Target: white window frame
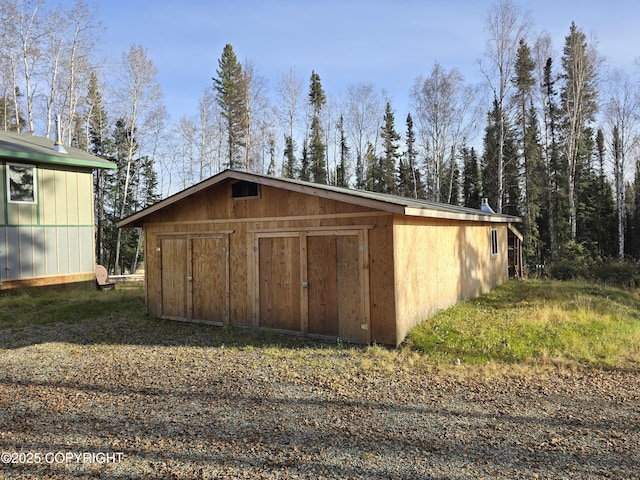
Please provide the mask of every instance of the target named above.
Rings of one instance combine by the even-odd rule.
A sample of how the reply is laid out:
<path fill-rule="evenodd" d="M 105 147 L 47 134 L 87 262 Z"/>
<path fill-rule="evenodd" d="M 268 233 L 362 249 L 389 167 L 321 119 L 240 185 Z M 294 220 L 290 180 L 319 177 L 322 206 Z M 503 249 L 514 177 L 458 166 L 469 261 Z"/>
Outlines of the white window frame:
<path fill-rule="evenodd" d="M 499 253 L 498 242 L 498 229 L 496 228 L 491 228 L 490 234 L 491 252 L 491 257 L 497 257 Z"/>
<path fill-rule="evenodd" d="M 6 181 L 7 201 L 8 203 L 21 204 L 37 204 L 37 189 L 36 166 L 34 165 L 25 164 L 7 163 Z M 32 192 L 33 200 L 23 200 L 13 199 L 11 191 L 11 168 L 32 169 Z"/>

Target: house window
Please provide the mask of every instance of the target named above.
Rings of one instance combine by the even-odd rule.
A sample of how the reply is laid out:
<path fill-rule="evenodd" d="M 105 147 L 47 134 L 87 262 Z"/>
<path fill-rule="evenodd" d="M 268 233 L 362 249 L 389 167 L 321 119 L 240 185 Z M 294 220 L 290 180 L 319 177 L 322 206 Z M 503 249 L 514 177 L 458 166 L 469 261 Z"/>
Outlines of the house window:
<path fill-rule="evenodd" d="M 259 197 L 259 191 L 258 184 L 252 182 L 244 181 L 238 181 L 232 185 L 232 198 Z"/>
<path fill-rule="evenodd" d="M 491 229 L 491 256 L 494 257 L 498 255 L 498 230 L 496 229 Z"/>
<path fill-rule="evenodd" d="M 36 204 L 36 167 L 27 165 L 18 165 L 8 164 L 7 184 L 8 200 L 11 203 L 19 203 Z"/>

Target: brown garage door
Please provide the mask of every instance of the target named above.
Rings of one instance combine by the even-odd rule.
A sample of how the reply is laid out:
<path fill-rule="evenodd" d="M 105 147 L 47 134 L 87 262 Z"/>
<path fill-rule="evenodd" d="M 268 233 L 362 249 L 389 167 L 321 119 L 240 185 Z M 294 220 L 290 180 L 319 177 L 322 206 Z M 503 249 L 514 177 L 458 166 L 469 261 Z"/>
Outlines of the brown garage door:
<path fill-rule="evenodd" d="M 364 231 L 342 231 L 290 232 L 281 236 L 277 234 L 259 234 L 257 241 L 257 252 L 259 321 L 258 326 L 299 332 L 308 334 L 339 338 L 360 343 L 368 343 L 370 336 L 367 309 L 368 280 L 365 269 Z"/>
<path fill-rule="evenodd" d="M 206 235 L 173 235 L 159 238 L 160 258 L 160 301 L 159 316 L 163 318 L 183 320 L 196 320 L 224 324 L 228 322 L 227 308 L 228 294 L 228 237 L 224 234 L 208 234 Z"/>

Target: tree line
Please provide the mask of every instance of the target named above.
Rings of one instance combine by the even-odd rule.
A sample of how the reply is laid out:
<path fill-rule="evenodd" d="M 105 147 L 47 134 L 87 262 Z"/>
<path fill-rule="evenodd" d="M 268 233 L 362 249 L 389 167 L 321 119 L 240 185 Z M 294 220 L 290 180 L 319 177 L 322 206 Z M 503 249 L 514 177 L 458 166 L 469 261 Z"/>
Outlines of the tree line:
<path fill-rule="evenodd" d="M 140 232 L 120 232 L 114 226 L 117 219 L 227 168 L 233 168 L 477 208 L 485 197 L 495 211 L 522 217 L 525 262 L 532 274 L 568 259 L 640 259 L 639 86 L 627 72 L 609 69 L 592 39 L 571 22 L 559 55 L 555 54 L 550 36 L 530 32 L 531 15 L 508 0 L 499 1 L 486 15 L 486 52 L 478 61 L 483 80 L 480 84 L 469 84 L 456 68 L 447 68 L 436 61 L 428 75 L 417 77 L 409 90 L 410 113 L 397 120 L 392 103 L 371 83 L 354 83 L 338 99 L 324 90 L 319 72 L 312 70 L 307 82 L 292 68 L 270 87 L 251 61 L 240 62 L 231 44 L 225 46 L 199 101 L 198 112 L 169 124 L 154 66 L 142 46 L 132 46 L 115 68 L 100 70 L 91 56 L 101 25 L 81 0 L 69 11 L 48 8 L 43 1 L 2 0 L 2 21 L 3 62 L 0 118 L 6 130 L 52 134 L 51 119 L 60 114 L 65 142 L 116 162 L 116 171 L 96 173 L 97 257 L 112 271 L 133 271 L 141 257 Z"/>

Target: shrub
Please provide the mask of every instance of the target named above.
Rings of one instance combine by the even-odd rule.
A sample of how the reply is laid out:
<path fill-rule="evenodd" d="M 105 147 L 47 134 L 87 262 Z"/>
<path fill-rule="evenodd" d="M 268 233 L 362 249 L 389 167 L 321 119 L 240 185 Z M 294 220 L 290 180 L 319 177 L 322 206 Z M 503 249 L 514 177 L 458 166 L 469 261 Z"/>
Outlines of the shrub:
<path fill-rule="evenodd" d="M 586 279 L 590 278 L 590 272 L 594 263 L 594 259 L 584 244 L 573 241 L 569 241 L 563 247 L 557 259 L 550 264 L 548 270 L 551 278 L 561 280 Z"/>

